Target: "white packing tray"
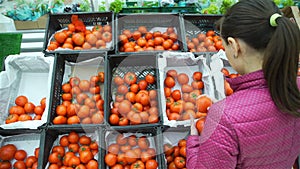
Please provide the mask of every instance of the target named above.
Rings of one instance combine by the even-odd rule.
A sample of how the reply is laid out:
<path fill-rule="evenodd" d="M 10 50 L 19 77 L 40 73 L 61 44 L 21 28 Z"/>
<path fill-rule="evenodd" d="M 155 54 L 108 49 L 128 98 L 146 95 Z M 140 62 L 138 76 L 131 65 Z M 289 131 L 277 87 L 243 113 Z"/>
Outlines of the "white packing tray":
<path fill-rule="evenodd" d="M 192 53 L 188 52 L 184 53 L 176 52 L 163 52 L 158 58 L 159 76 L 160 84 L 161 105 L 161 109 L 163 116 L 164 121 L 164 125 L 167 125 L 171 127 L 176 127 L 181 125 L 186 126 L 190 126 L 190 120 L 177 121 L 175 120 L 168 120 L 166 113 L 166 107 L 165 109 L 166 101 L 164 91 L 164 80 L 166 76 L 167 71 L 172 69 L 176 70 L 178 74 L 180 73 L 184 73 L 188 75 L 190 79 L 189 80 L 189 85 L 193 81 L 192 76 L 195 71 L 199 71 L 202 72 L 202 80 L 204 84 L 203 94 L 209 95 L 208 96 L 213 99 L 216 98 L 215 94 L 215 90 L 216 86 L 214 85 L 213 80 L 210 69 L 206 63 L 206 58 L 202 56 L 195 57 Z M 176 85 L 171 90 L 180 89 L 180 85 L 176 83 Z"/>
<path fill-rule="evenodd" d="M 6 70 L 0 73 L 0 113 L 0 127 L 4 129 L 16 129 L 20 128 L 35 129 L 47 122 L 48 111 L 49 105 L 52 76 L 54 57 L 44 57 L 41 53 L 41 55 L 25 55 L 12 55 L 8 56 L 5 60 L 5 66 Z M 23 95 L 27 97 L 29 101 L 36 105 L 40 105 L 40 100 L 46 96 L 46 107 L 41 119 L 42 120 L 32 120 L 28 121 L 5 124 L 5 120 L 9 113 L 9 108 L 15 105 L 15 98 L 20 95 Z"/>

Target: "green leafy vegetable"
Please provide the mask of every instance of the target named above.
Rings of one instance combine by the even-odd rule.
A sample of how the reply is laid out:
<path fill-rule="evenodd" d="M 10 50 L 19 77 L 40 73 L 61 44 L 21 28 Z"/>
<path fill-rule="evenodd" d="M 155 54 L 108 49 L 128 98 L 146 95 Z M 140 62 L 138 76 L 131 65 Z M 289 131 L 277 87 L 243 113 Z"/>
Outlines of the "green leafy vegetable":
<path fill-rule="evenodd" d="M 117 13 L 118 13 L 122 10 L 123 2 L 120 0 L 113 0 L 115 1 L 111 2 L 109 9 L 114 12 Z"/>

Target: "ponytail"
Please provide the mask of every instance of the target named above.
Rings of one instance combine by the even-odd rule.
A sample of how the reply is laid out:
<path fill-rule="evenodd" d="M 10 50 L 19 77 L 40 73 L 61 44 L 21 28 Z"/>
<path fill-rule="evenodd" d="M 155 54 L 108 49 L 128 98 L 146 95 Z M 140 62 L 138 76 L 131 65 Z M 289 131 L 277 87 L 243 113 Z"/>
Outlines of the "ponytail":
<path fill-rule="evenodd" d="M 249 46 L 258 51 L 264 51 L 264 55 L 262 68 L 272 98 L 276 106 L 282 111 L 297 117 L 300 117 L 300 92 L 297 85 L 297 73 L 300 48 L 300 31 L 296 24 L 292 23 L 289 19 L 280 15 L 281 11 L 272 0 L 241 0 L 229 9 L 218 23 L 221 29 L 221 36 L 226 40 L 228 37 L 239 38 L 246 42 Z"/>
<path fill-rule="evenodd" d="M 297 76 L 298 66 L 300 47 L 300 32 L 297 26 L 293 23 L 286 17 L 280 17 L 276 19 L 277 24 L 274 31 L 272 36 L 265 50 L 265 54 L 263 64 L 263 70 L 266 81 L 272 98 L 276 106 L 282 111 L 290 114 L 297 117 L 300 117 L 300 92 L 297 85 Z"/>

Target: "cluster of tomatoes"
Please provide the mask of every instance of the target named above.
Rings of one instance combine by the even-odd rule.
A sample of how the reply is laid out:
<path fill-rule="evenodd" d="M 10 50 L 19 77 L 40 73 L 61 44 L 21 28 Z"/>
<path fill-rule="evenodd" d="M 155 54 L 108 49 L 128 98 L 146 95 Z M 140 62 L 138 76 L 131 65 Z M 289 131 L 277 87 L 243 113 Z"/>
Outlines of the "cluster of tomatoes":
<path fill-rule="evenodd" d="M 175 69 L 171 69 L 166 72 L 166 76 L 164 82 L 164 91 L 166 102 L 166 114 L 169 120 L 188 120 L 191 114 L 195 118 L 199 118 L 206 115 L 208 107 L 210 107 L 212 103 L 211 98 L 204 96 L 199 97 L 202 93 L 202 89 L 204 88 L 204 84 L 202 80 L 202 73 L 198 71 L 194 72 L 192 76 L 193 81 L 189 84 L 189 76 L 185 73 L 178 73 Z M 180 85 L 180 89 L 174 89 L 176 82 Z"/>
<path fill-rule="evenodd" d="M 105 161 L 106 165 L 113 169 L 157 169 L 159 165 L 155 158 L 156 156 L 156 151 L 154 148 L 150 148 L 150 142 L 146 136 L 137 137 L 136 135 L 131 135 L 127 137 L 126 137 L 122 134 L 118 134 L 114 143 L 111 143 L 107 148 L 107 153 L 105 156 Z"/>
<path fill-rule="evenodd" d="M 235 78 L 236 77 L 241 75 L 237 73 L 231 73 L 227 70 L 229 69 L 223 68 L 222 67 L 221 71 L 225 77 L 231 78 Z M 225 95 L 228 96 L 232 94 L 233 92 L 233 90 L 228 82 L 227 80 L 226 82 L 226 78 L 224 81 Z"/>
<path fill-rule="evenodd" d="M 210 30 L 205 33 L 200 33 L 196 35 L 197 36 L 192 38 L 186 37 L 186 41 L 189 52 L 217 52 L 218 50 L 223 49 L 224 51 L 224 48 L 222 44 L 222 40 L 220 36 L 216 35 L 214 31 L 212 30 Z"/>
<path fill-rule="evenodd" d="M 53 120 L 53 124 L 101 124 L 104 120 L 104 101 L 102 98 L 100 93 L 101 89 L 100 85 L 104 83 L 104 72 L 98 72 L 98 75 L 91 76 L 89 80 L 83 80 L 76 77 L 71 77 L 68 82 L 62 85 L 62 89 L 63 93 L 61 95 L 62 103 L 56 107 L 56 115 Z"/>
<path fill-rule="evenodd" d="M 58 48 L 65 48 L 75 50 L 80 50 L 99 49 L 103 49 L 107 48 L 106 44 L 112 41 L 112 29 L 111 25 L 97 25 L 93 26 L 91 30 L 85 30 L 85 32 L 75 31 L 75 25 L 71 23 L 70 22 L 67 29 L 57 32 L 54 35 L 54 40 L 50 41 L 50 43 L 47 48 L 50 51 L 56 50 Z"/>
<path fill-rule="evenodd" d="M 44 112 L 46 105 L 46 98 L 42 98 L 40 101 L 40 105 L 37 105 L 37 107 L 34 103 L 30 102 L 29 101 L 27 97 L 23 95 L 19 95 L 15 100 L 15 105 L 9 108 L 9 114 L 5 121 L 6 124 L 13 123 L 19 121 L 37 120 L 41 120 L 41 118 Z"/>
<path fill-rule="evenodd" d="M 96 156 L 98 152 L 98 144 L 96 141 L 92 140 L 92 138 L 84 134 L 80 135 L 76 132 L 75 131 L 71 131 L 70 133 L 63 135 L 59 138 L 59 144 L 52 147 L 48 160 L 49 164 L 48 169 L 66 168 L 71 167 L 69 168 L 84 169 L 98 169 L 98 162 L 95 158 L 95 154 Z"/>
<path fill-rule="evenodd" d="M 25 168 L 37 169 L 38 165 L 38 160 L 39 152 L 40 148 L 35 148 L 33 153 L 35 154 L 28 156 L 28 154 L 25 150 L 21 149 L 19 149 L 13 144 L 6 144 L 0 148 L 0 168 L 3 169 L 9 169 L 13 168 L 18 169 L 27 169 Z"/>
<path fill-rule="evenodd" d="M 184 139 L 180 139 L 177 145 L 173 146 L 172 145 L 168 143 L 164 144 L 163 149 L 164 147 L 164 152 L 168 167 L 168 169 L 179 169 L 186 168 L 186 140 Z"/>
<path fill-rule="evenodd" d="M 175 51 L 179 49 L 179 45 L 177 41 L 178 37 L 178 36 L 175 32 L 175 31 L 174 27 L 168 27 L 166 31 L 166 32 L 157 31 L 153 32 L 149 32 L 145 26 L 139 26 L 138 29 L 132 32 L 131 31 L 127 29 L 123 30 L 121 35 L 119 35 L 119 40 L 120 44 L 119 49 L 120 52 L 136 52 L 143 51 L 164 50 L 173 50 Z"/>
<path fill-rule="evenodd" d="M 116 86 L 116 90 L 115 99 L 113 105 L 110 112 L 109 121 L 110 125 L 117 125 L 121 126 L 130 125 L 135 125 L 143 123 L 157 123 L 159 120 L 159 115 L 157 99 L 157 92 L 155 89 L 147 90 L 149 85 L 154 85 L 156 81 L 155 77 L 150 73 L 146 75 L 144 79 L 141 79 L 137 82 L 138 79 L 135 73 L 131 72 L 127 72 L 123 78 L 119 76 L 115 76 L 113 79 L 114 85 Z"/>

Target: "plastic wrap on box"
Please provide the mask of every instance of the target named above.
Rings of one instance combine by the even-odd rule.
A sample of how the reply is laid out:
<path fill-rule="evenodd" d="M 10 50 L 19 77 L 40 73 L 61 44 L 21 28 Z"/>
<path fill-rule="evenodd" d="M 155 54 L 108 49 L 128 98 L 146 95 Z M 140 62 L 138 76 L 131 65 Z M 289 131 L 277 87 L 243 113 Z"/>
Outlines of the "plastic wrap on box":
<path fill-rule="evenodd" d="M 224 66 L 222 59 L 226 58 L 225 53 L 223 50 L 220 50 L 220 51 L 212 56 L 210 60 L 209 64 L 211 71 L 211 72 L 215 86 L 218 86 L 215 91 L 215 95 L 217 100 L 221 100 L 221 99 L 225 98 L 224 85 L 224 76 L 221 70 Z"/>
<path fill-rule="evenodd" d="M 134 72 L 137 78 L 137 83 L 145 78 L 147 74 L 153 75 L 156 79 L 155 83 L 147 85 L 147 91 L 153 90 L 159 93 L 158 77 L 158 73 L 156 55 L 152 53 L 153 54 L 146 54 L 124 55 L 112 55 L 108 58 L 107 65 L 107 80 L 106 80 L 108 88 L 106 98 L 108 99 L 107 108 L 105 116 L 106 121 L 109 122 L 109 116 L 111 115 L 110 110 L 115 106 L 112 104 L 116 102 L 115 97 L 117 93 L 117 86 L 114 82 L 113 79 L 117 76 L 124 78 L 125 74 L 129 72 Z M 147 126 L 151 126 L 153 127 L 162 124 L 162 116 L 160 111 L 158 112 L 159 120 L 152 123 L 146 122 L 138 124 L 130 124 L 123 126 L 114 125 L 113 128 L 128 128 L 126 129 L 138 128 Z M 159 111 L 160 101 L 159 94 L 157 94 L 156 99 L 159 104 L 150 107 L 157 107 Z"/>
<path fill-rule="evenodd" d="M 183 34 L 184 40 L 183 40 L 185 51 L 189 51 L 188 46 L 188 42 L 187 44 L 188 39 L 190 40 L 193 38 L 197 38 L 197 36 L 201 33 L 207 34 L 205 33 L 210 30 L 214 30 L 217 35 L 221 34 L 217 31 L 216 27 L 216 23 L 222 16 L 223 15 L 201 14 L 183 14 L 183 18 L 182 16 L 183 22 L 184 31 Z M 212 53 L 217 53 L 215 52 L 202 52 L 207 54 Z M 197 47 L 196 45 L 196 47 L 195 50 Z"/>
<path fill-rule="evenodd" d="M 149 32 L 161 31 L 161 33 L 164 33 L 168 27 L 173 27 L 178 37 L 176 43 L 178 43 L 179 47 L 178 51 L 182 51 L 184 50 L 183 41 L 182 28 L 181 15 L 177 14 L 171 14 L 163 13 L 153 14 L 155 13 L 149 14 L 144 13 L 142 14 L 118 14 L 116 20 L 116 35 L 115 39 L 116 43 L 115 53 L 119 54 L 128 53 L 133 53 L 131 52 L 122 52 L 120 49 L 122 44 L 119 40 L 119 35 L 121 35 L 124 30 L 129 30 L 133 33 L 136 29 L 137 31 L 140 26 L 145 26 Z M 155 51 L 143 51 L 140 53 L 147 53 L 160 52 L 162 51 L 157 51 L 153 50 Z"/>
<path fill-rule="evenodd" d="M 169 70 L 174 69 L 179 73 L 185 73 L 190 77 L 189 82 L 193 81 L 192 80 L 192 76 L 195 71 L 199 71 L 202 72 L 202 80 L 204 83 L 204 89 L 202 93 L 207 95 L 214 100 L 216 98 L 215 93 L 216 88 L 219 87 L 214 84 L 210 68 L 207 64 L 206 58 L 202 56 L 195 57 L 192 53 L 186 52 L 187 53 L 169 52 L 163 52 L 160 57 L 158 57 L 159 76 L 160 84 L 159 84 L 161 89 L 164 89 L 164 80 L 166 76 L 166 72 Z M 161 100 L 161 110 L 163 113 L 164 124 L 173 127 L 179 126 L 181 125 L 186 126 L 190 126 L 190 120 L 177 121 L 175 120 L 168 120 L 166 113 L 166 101 L 165 97 L 164 90 L 160 90 Z M 172 89 L 180 89 L 180 85 L 176 84 Z"/>
<path fill-rule="evenodd" d="M 55 66 L 53 74 L 52 89 L 51 95 L 50 110 L 48 119 L 48 123 L 52 125 L 53 120 L 56 116 L 56 107 L 62 103 L 62 99 L 61 94 L 63 93 L 62 89 L 62 85 L 68 82 L 71 77 L 77 77 L 81 80 L 90 80 L 90 77 L 98 74 L 98 72 L 104 72 L 104 65 L 106 54 L 105 52 L 90 52 L 88 53 L 62 53 L 56 54 L 55 61 Z M 66 126 L 79 127 L 82 125 L 80 124 L 74 124 L 70 125 L 64 124 L 63 125 L 55 124 L 55 126 L 66 127 Z M 100 94 L 104 99 L 104 90 L 105 92 L 104 86 L 101 82 L 100 89 L 101 87 Z M 96 125 L 94 124 L 83 124 L 86 125 Z"/>
<path fill-rule="evenodd" d="M 59 30 L 53 33 L 49 39 L 47 46 L 47 47 L 52 43 L 50 42 L 55 41 L 55 38 L 54 37 L 56 33 L 61 32 L 67 30 L 68 30 L 68 28 L 64 28 L 64 29 Z M 61 52 L 68 51 L 74 53 L 74 49 L 73 49 L 59 47 L 53 51 L 56 52 Z M 111 42 L 106 42 L 106 48 L 105 46 L 104 51 L 105 49 L 109 49 L 113 48 L 113 41 L 109 41 Z M 87 31 L 88 30 L 92 30 L 93 28 L 93 26 L 86 26 Z M 44 50 L 47 52 L 54 52 L 47 49 Z M 90 49 L 90 51 L 92 51 L 96 49 Z M 102 49 L 98 49 L 96 50 L 101 50 Z"/>
<path fill-rule="evenodd" d="M 46 29 L 43 47 L 43 51 L 47 54 L 60 53 L 65 51 L 69 51 L 72 55 L 72 53 L 77 53 L 93 51 L 103 52 L 104 51 L 110 51 L 114 50 L 114 35 L 115 37 L 114 29 L 115 31 L 114 24 L 114 16 L 113 12 L 79 12 L 81 13 L 76 13 L 76 14 L 80 20 L 82 20 L 88 31 L 89 30 L 95 26 L 98 25 L 110 25 L 112 30 L 112 39 L 111 41 L 106 48 L 93 49 L 73 50 L 63 50 L 57 49 L 59 50 L 50 51 L 47 49 L 50 42 L 53 38 L 53 36 L 57 31 L 61 31 L 65 29 L 67 29 L 68 25 L 71 23 L 71 19 L 74 14 L 73 13 L 53 14 L 49 14 L 49 18 Z"/>
<path fill-rule="evenodd" d="M 127 138 L 132 135 L 136 136 L 137 140 L 135 141 L 138 141 L 138 138 L 142 137 L 146 137 L 148 139 L 149 143 L 149 148 L 153 148 L 156 152 L 156 157 L 154 158 L 157 162 L 158 164 L 158 168 L 162 168 L 160 167 L 161 161 L 161 157 L 159 153 L 160 151 L 158 147 L 159 146 L 158 137 L 162 136 L 160 135 L 156 135 L 158 132 L 155 130 L 149 130 L 149 129 L 145 131 L 143 130 L 137 131 L 129 130 L 128 132 L 126 131 L 119 131 L 115 130 L 107 131 L 105 135 L 105 139 L 106 147 L 105 145 L 106 150 L 105 155 L 108 151 L 107 150 L 108 146 L 114 143 L 116 143 L 116 139 L 119 134 L 123 134 L 124 137 Z M 140 147 L 137 145 L 133 147 L 132 148 L 132 149 Z M 110 168 L 107 165 L 106 164 L 106 169 Z M 104 168 L 103 166 L 102 168 Z"/>
<path fill-rule="evenodd" d="M 51 153 L 53 147 L 57 145 L 59 145 L 59 139 L 64 135 L 68 135 L 71 131 L 75 132 L 79 134 L 79 136 L 85 135 L 91 138 L 91 141 L 95 141 L 98 145 L 98 151 L 100 146 L 100 141 L 104 136 L 101 128 L 94 126 L 90 127 L 89 125 L 88 127 L 68 128 L 69 127 L 53 128 L 49 128 L 43 131 L 41 135 L 41 145 L 42 149 L 40 151 L 40 156 L 39 163 L 38 161 L 40 167 L 38 168 L 48 168 L 49 164 L 48 160 Z M 94 155 L 94 159 L 98 161 L 98 163 L 102 159 L 98 157 L 100 152 L 98 152 L 98 153 Z M 66 146 L 65 150 L 67 151 L 68 149 Z M 76 152 L 75 155 L 79 155 Z"/>
<path fill-rule="evenodd" d="M 184 127 L 186 128 L 167 128 L 163 130 L 162 145 L 160 146 L 164 147 L 164 145 L 167 144 L 172 146 L 173 147 L 178 146 L 179 141 L 183 139 L 186 140 L 190 133 L 190 128 L 188 127 Z M 162 163 L 162 167 L 165 168 L 169 167 L 168 166 L 166 157 L 164 152 L 163 153 Z M 163 148 L 163 152 L 164 151 L 164 148 Z"/>
<path fill-rule="evenodd" d="M 5 62 L 5 66 L 6 70 L 0 73 L 0 113 L 1 111 L 0 120 L 0 127 L 4 129 L 16 129 L 21 128 L 36 129 L 40 126 L 47 122 L 50 92 L 52 76 L 53 62 L 54 61 L 53 57 L 44 57 L 41 53 L 41 55 L 32 56 L 20 55 L 10 55 L 6 58 Z M 46 107 L 41 119 L 42 120 L 32 120 L 28 121 L 5 124 L 5 120 L 9 113 L 9 108 L 15 104 L 15 100 L 18 95 L 23 95 L 27 97 L 29 101 L 36 105 L 40 105 L 40 100 L 46 96 Z"/>

